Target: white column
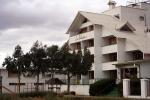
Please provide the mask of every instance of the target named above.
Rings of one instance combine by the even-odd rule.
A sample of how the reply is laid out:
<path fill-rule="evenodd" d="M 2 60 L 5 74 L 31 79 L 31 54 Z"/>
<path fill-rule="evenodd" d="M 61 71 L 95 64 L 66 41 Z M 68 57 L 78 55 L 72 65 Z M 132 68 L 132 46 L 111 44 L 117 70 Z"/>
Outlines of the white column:
<path fill-rule="evenodd" d="M 119 68 L 117 68 L 117 83 L 121 82 L 121 69 Z"/>
<path fill-rule="evenodd" d="M 140 78 L 140 67 L 138 65 L 137 70 L 137 78 Z"/>
<path fill-rule="evenodd" d="M 148 94 L 148 89 L 147 91 L 148 87 L 148 81 L 150 80 L 146 79 L 141 79 L 141 96 L 142 98 L 146 98 Z"/>
<path fill-rule="evenodd" d="M 128 97 L 130 94 L 130 79 L 123 79 L 123 95 L 124 97 Z"/>

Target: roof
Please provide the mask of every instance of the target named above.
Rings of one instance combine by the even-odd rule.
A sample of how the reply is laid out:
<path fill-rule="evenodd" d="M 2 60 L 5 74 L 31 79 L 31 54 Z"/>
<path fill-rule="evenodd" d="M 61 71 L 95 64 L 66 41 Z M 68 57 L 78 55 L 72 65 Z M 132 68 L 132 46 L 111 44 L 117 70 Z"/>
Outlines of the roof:
<path fill-rule="evenodd" d="M 49 84 L 59 84 L 60 85 L 65 83 L 63 82 L 59 79 L 57 78 L 52 78 L 54 79 L 50 79 L 44 83 Z"/>
<path fill-rule="evenodd" d="M 150 45 L 149 47 L 150 39 L 150 38 L 147 37 L 144 32 L 144 30 L 142 34 L 140 34 L 142 33 L 134 30 L 136 30 L 132 25 L 132 24 L 127 21 L 121 21 L 118 19 L 110 15 L 102 14 L 87 12 L 80 11 L 77 15 L 73 22 L 69 28 L 67 32 L 67 34 L 73 30 L 77 28 L 79 28 L 82 23 L 82 19 L 83 21 L 85 17 L 86 18 L 93 24 L 102 25 L 104 27 L 115 36 L 115 37 L 128 39 L 130 42 L 131 43 L 140 50 L 144 53 L 148 53 L 149 55 L 150 51 Z M 134 31 L 136 32 L 131 33 L 122 31 L 118 31 L 117 28 L 122 27 L 120 26 L 124 25 L 126 24 Z"/>

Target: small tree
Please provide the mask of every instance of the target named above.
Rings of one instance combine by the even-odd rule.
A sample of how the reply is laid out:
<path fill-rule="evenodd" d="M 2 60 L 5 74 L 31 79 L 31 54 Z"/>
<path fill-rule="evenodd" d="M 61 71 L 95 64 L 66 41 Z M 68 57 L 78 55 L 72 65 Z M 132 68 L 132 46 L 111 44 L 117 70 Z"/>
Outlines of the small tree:
<path fill-rule="evenodd" d="M 85 75 L 89 73 L 87 72 L 91 69 L 92 63 L 92 58 L 90 53 L 89 50 L 85 49 L 84 50 L 83 54 L 80 49 L 79 51 L 78 49 L 78 52 L 75 52 L 75 51 L 71 53 L 70 51 L 69 53 L 69 45 L 68 47 L 67 43 L 62 47 L 61 52 L 62 55 L 60 56 L 62 57 L 61 64 L 63 67 L 63 71 L 67 76 L 67 82 L 68 80 L 67 85 L 68 85 L 67 88 L 68 94 L 70 91 L 70 81 L 72 77 L 72 76 L 77 75 L 81 75 L 81 74 Z"/>
<path fill-rule="evenodd" d="M 9 72 L 16 73 L 18 78 L 18 84 L 19 82 L 18 87 L 19 88 L 18 91 L 20 94 L 20 87 L 21 75 L 25 70 L 24 71 L 23 58 L 23 52 L 20 45 L 17 45 L 15 48 L 15 50 L 12 57 L 8 56 L 10 57 L 6 57 L 3 63 L 3 66 L 6 66 L 7 71 Z"/>
<path fill-rule="evenodd" d="M 43 46 L 41 42 L 40 44 L 37 40 L 31 48 L 30 51 L 29 55 L 30 53 L 31 60 L 31 64 L 29 70 L 30 71 L 34 71 L 32 73 L 36 75 L 37 77 L 36 91 L 39 91 L 39 77 L 40 73 L 42 73 L 46 71 L 47 71 L 47 67 L 45 66 L 45 62 L 46 54 L 44 46 Z"/>
<path fill-rule="evenodd" d="M 46 50 L 47 58 L 45 59 L 46 63 L 46 65 L 48 68 L 47 72 L 50 72 L 51 74 L 51 78 L 53 81 L 54 76 L 54 73 L 60 69 L 59 63 L 57 59 L 58 59 L 58 56 L 59 50 L 57 45 L 53 45 L 51 46 L 46 48 Z M 52 92 L 53 90 L 53 82 L 52 82 L 51 87 L 52 85 Z"/>

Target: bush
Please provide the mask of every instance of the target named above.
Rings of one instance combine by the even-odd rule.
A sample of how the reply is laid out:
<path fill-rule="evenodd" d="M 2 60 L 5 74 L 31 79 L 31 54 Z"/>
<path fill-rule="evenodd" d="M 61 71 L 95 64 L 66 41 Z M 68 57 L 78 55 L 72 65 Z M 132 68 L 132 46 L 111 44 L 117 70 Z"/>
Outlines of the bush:
<path fill-rule="evenodd" d="M 62 92 L 63 95 L 76 95 L 76 92 L 74 91 L 70 91 L 70 93 L 69 93 L 66 91 Z"/>
<path fill-rule="evenodd" d="M 119 94 L 119 96 L 121 96 L 122 98 L 123 94 L 123 82 L 122 81 L 118 84 L 117 85 L 117 90 Z"/>
<path fill-rule="evenodd" d="M 18 98 L 17 95 L 4 94 L 0 94 L 0 100 L 19 100 L 19 96 Z"/>
<path fill-rule="evenodd" d="M 103 79 L 99 81 L 98 81 L 93 84 L 90 85 L 89 94 L 92 96 L 100 96 L 108 94 L 111 90 L 112 91 L 115 85 L 115 80 Z"/>

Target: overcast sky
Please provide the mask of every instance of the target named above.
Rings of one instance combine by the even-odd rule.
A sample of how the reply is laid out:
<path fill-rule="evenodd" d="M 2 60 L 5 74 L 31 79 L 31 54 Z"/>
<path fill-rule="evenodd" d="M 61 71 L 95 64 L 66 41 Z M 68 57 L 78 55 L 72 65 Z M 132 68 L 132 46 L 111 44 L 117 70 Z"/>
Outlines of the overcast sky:
<path fill-rule="evenodd" d="M 67 41 L 68 37 L 65 33 L 69 27 L 71 23 L 75 17 L 78 11 L 84 11 L 95 12 L 100 13 L 100 12 L 108 9 L 107 2 L 108 4 L 108 0 L 0 0 L 0 64 L 2 63 L 5 57 L 11 55 L 14 50 L 14 48 L 17 44 L 21 45 L 24 52 L 27 52 L 35 41 L 38 40 L 45 44 L 49 45 L 53 44 L 57 44 L 60 46 L 66 41 Z M 116 0 L 119 6 L 120 5 L 126 5 L 126 0 Z"/>

